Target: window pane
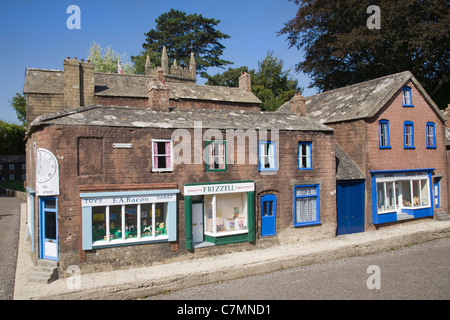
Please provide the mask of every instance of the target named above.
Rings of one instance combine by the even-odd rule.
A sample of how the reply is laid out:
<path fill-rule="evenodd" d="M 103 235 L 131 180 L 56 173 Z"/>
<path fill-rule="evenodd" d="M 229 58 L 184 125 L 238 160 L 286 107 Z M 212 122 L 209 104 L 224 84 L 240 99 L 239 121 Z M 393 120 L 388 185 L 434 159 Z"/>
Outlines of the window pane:
<path fill-rule="evenodd" d="M 141 237 L 147 237 L 152 236 L 152 204 L 149 204 L 145 203 L 147 204 L 141 204 Z"/>
<path fill-rule="evenodd" d="M 49 212 L 47 211 L 44 213 L 45 217 L 45 235 L 44 235 L 46 239 L 51 239 L 56 240 L 56 212 Z"/>
<path fill-rule="evenodd" d="M 307 198 L 300 198 L 296 199 L 296 219 L 297 223 L 315 221 L 317 220 L 316 215 L 316 197 L 309 197 Z"/>
<path fill-rule="evenodd" d="M 401 181 L 402 190 L 403 206 L 406 207 L 410 207 L 412 206 L 411 191 L 410 180 L 406 180 L 408 181 Z"/>
<path fill-rule="evenodd" d="M 136 238 L 137 236 L 137 205 L 126 205 L 125 208 L 125 237 L 126 239 L 131 238 Z"/>
<path fill-rule="evenodd" d="M 56 209 L 56 199 L 46 199 L 44 203 L 44 207 L 50 209 Z"/>
<path fill-rule="evenodd" d="M 314 186 L 310 186 L 312 187 L 300 187 L 296 188 L 296 196 L 303 196 L 312 195 L 316 195 L 316 187 Z"/>
<path fill-rule="evenodd" d="M 216 195 L 216 222 L 217 232 L 221 232 L 237 230 L 247 229 L 247 217 L 245 204 L 244 197 L 247 198 L 247 193 L 231 193 L 229 194 L 220 194 Z"/>
<path fill-rule="evenodd" d="M 106 207 L 93 207 L 92 210 L 92 241 L 96 241 L 107 240 L 106 231 Z"/>
<path fill-rule="evenodd" d="M 166 235 L 167 233 L 167 225 L 166 221 L 167 213 L 167 203 L 156 203 L 155 206 L 155 236 L 162 235 Z"/>
<path fill-rule="evenodd" d="M 206 231 L 209 232 L 214 232 L 215 230 L 215 226 L 213 222 L 213 218 L 212 205 L 213 196 L 211 195 L 205 195 L 204 198 L 205 203 L 204 204 L 204 210 L 206 227 Z"/>
<path fill-rule="evenodd" d="M 394 210 L 396 209 L 396 205 L 394 193 L 394 182 L 386 182 L 386 197 L 387 195 L 386 204 L 386 209 L 389 210 Z"/>
<path fill-rule="evenodd" d="M 111 239 L 121 239 L 122 237 L 122 227 L 121 210 L 121 206 L 110 206 L 110 231 Z"/>
<path fill-rule="evenodd" d="M 378 207 L 378 211 L 386 211 L 386 202 L 384 189 L 385 185 L 384 183 L 377 183 L 377 193 Z"/>
<path fill-rule="evenodd" d="M 420 180 L 421 188 L 422 188 L 421 193 L 421 202 L 422 206 L 427 206 L 430 204 L 429 197 L 429 192 L 428 179 L 424 179 L 426 180 Z"/>

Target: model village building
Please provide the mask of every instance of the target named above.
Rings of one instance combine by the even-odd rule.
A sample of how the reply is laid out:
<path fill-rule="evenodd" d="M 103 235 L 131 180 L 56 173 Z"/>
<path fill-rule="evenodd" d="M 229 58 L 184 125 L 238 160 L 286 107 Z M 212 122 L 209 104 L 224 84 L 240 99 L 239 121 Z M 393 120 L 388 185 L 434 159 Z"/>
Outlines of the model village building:
<path fill-rule="evenodd" d="M 443 116 L 414 77 L 406 72 L 305 98 L 297 95 L 275 112 L 261 112 L 259 99 L 251 93 L 250 75 L 242 74 L 238 88 L 197 85 L 194 56 L 188 67 L 170 66 L 164 50 L 161 68 L 146 68 L 146 75 L 103 74 L 94 72 L 93 64 L 68 58 L 63 62 L 64 70 L 26 69 L 24 90 L 27 98 L 27 185 L 28 229 L 34 258 L 56 260 L 61 277 L 69 265 L 77 265 L 85 272 L 141 266 L 287 243 L 291 241 L 306 242 L 347 233 L 367 231 L 387 222 L 433 216 L 436 210 L 446 210 L 448 205 L 445 137 Z"/>

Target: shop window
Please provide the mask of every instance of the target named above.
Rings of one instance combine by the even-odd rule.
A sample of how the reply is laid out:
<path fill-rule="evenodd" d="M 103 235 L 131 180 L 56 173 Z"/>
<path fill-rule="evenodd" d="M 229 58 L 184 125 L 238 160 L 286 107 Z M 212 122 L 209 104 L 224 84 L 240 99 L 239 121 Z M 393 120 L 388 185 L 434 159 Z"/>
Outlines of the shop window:
<path fill-rule="evenodd" d="M 389 129 L 389 121 L 387 120 L 380 120 L 379 123 L 379 147 L 380 149 L 384 149 L 391 148 L 390 144 Z"/>
<path fill-rule="evenodd" d="M 299 170 L 311 170 L 312 168 L 312 147 L 311 149 L 312 143 L 310 142 L 299 142 L 298 147 L 298 166 Z"/>
<path fill-rule="evenodd" d="M 435 124 L 431 122 L 428 122 L 426 126 L 426 147 L 429 148 L 436 148 L 435 129 Z"/>
<path fill-rule="evenodd" d="M 414 149 L 414 126 L 413 122 L 409 121 L 405 121 L 404 124 L 404 148 L 407 149 Z"/>
<path fill-rule="evenodd" d="M 412 101 L 411 88 L 409 87 L 403 87 L 402 92 L 402 102 L 404 107 L 413 107 Z"/>
<path fill-rule="evenodd" d="M 121 205 L 101 206 L 92 207 L 92 242 L 96 245 L 100 245 L 111 242 L 113 245 L 115 242 L 139 240 L 146 238 L 153 238 L 155 239 L 167 237 L 167 203 L 144 203 L 142 204 Z"/>
<path fill-rule="evenodd" d="M 376 187 L 377 189 L 377 193 L 378 213 L 383 213 L 397 211 L 403 208 L 409 209 L 414 208 L 430 207 L 430 199 L 428 179 L 427 178 L 415 179 L 407 179 L 407 177 L 390 181 L 377 181 Z"/>
<path fill-rule="evenodd" d="M 276 143 L 271 141 L 259 141 L 259 170 L 262 171 L 273 171 L 277 170 L 276 157 Z"/>
<path fill-rule="evenodd" d="M 297 226 L 311 225 L 316 224 L 320 224 L 320 214 L 319 185 L 307 185 L 303 186 L 295 186 L 295 220 L 294 225 Z"/>
<path fill-rule="evenodd" d="M 169 171 L 173 171 L 173 142 L 170 140 L 152 140 L 152 171 L 159 172 Z"/>
<path fill-rule="evenodd" d="M 205 234 L 211 236 L 219 236 L 236 234 L 248 232 L 247 219 L 247 193 L 226 193 L 222 194 L 210 194 L 204 196 Z"/>
<path fill-rule="evenodd" d="M 206 166 L 207 171 L 226 171 L 227 168 L 226 163 L 226 142 L 222 141 L 207 141 L 207 154 L 208 154 Z"/>

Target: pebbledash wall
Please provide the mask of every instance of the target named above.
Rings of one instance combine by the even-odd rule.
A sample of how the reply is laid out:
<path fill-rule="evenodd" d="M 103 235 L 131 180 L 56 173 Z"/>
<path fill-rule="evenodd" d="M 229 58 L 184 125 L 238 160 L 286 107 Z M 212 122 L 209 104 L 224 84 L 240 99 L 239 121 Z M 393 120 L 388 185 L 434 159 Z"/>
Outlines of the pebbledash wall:
<path fill-rule="evenodd" d="M 266 175 L 260 171 L 258 163 L 228 164 L 225 171 L 208 171 L 204 162 L 197 164 L 174 164 L 171 172 L 153 172 L 151 139 L 170 139 L 173 129 L 96 126 L 59 125 L 47 123 L 37 127 L 27 142 L 29 171 L 35 173 L 34 149 L 45 148 L 52 151 L 58 160 L 60 179 L 60 195 L 56 196 L 58 215 L 58 258 L 61 277 L 70 265 L 78 265 L 84 273 L 160 263 L 176 260 L 240 250 L 248 250 L 287 241 L 310 241 L 314 239 L 334 237 L 336 228 L 335 167 L 334 135 L 331 130 L 305 132 L 284 130 L 279 131 L 278 161 L 274 174 Z M 192 204 L 199 201 L 205 205 L 208 192 L 185 196 L 185 186 L 220 184 L 239 186 L 249 182 L 253 187 L 245 196 L 248 215 L 246 219 L 247 229 L 243 234 L 217 237 L 205 237 L 202 245 L 196 247 L 192 240 L 192 221 L 185 221 L 187 216 L 192 220 Z M 96 201 L 102 201 L 102 205 L 121 204 L 145 203 L 146 198 L 156 197 L 146 202 L 155 203 L 158 196 L 166 201 L 167 219 L 163 234 L 139 241 L 114 239 L 108 243 L 92 240 L 93 226 L 92 218 L 96 213 Z M 318 221 L 311 225 L 295 226 L 295 202 L 296 186 L 318 186 Z M 276 231 L 273 237 L 261 237 L 261 221 L 262 217 L 261 198 L 266 195 L 276 195 Z M 312 146 L 312 170 L 299 170 L 298 145 L 300 141 L 309 141 Z M 191 149 L 192 162 L 197 152 L 202 152 L 207 146 L 207 141 L 194 141 L 194 130 L 187 128 L 192 138 L 192 146 L 201 145 L 202 150 Z M 116 142 L 132 143 L 132 148 L 117 148 Z M 26 185 L 35 191 L 35 181 L 31 177 Z M 35 243 L 38 243 L 38 222 L 34 234 Z M 236 141 L 234 148 L 235 158 L 240 151 Z M 240 218 L 246 212 L 239 208 Z M 36 245 L 35 258 L 40 253 Z M 34 207 L 39 208 L 37 196 Z M 39 218 L 36 211 L 35 222 Z"/>

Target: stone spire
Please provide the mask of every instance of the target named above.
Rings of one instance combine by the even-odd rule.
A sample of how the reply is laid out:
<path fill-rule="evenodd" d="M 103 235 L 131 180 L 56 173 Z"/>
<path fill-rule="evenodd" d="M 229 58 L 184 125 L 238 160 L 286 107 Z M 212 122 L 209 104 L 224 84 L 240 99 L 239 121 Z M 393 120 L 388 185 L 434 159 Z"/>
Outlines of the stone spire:
<path fill-rule="evenodd" d="M 161 60 L 161 66 L 163 69 L 165 74 L 169 74 L 169 61 L 168 57 L 167 50 L 166 46 L 163 46 L 163 48 Z"/>

